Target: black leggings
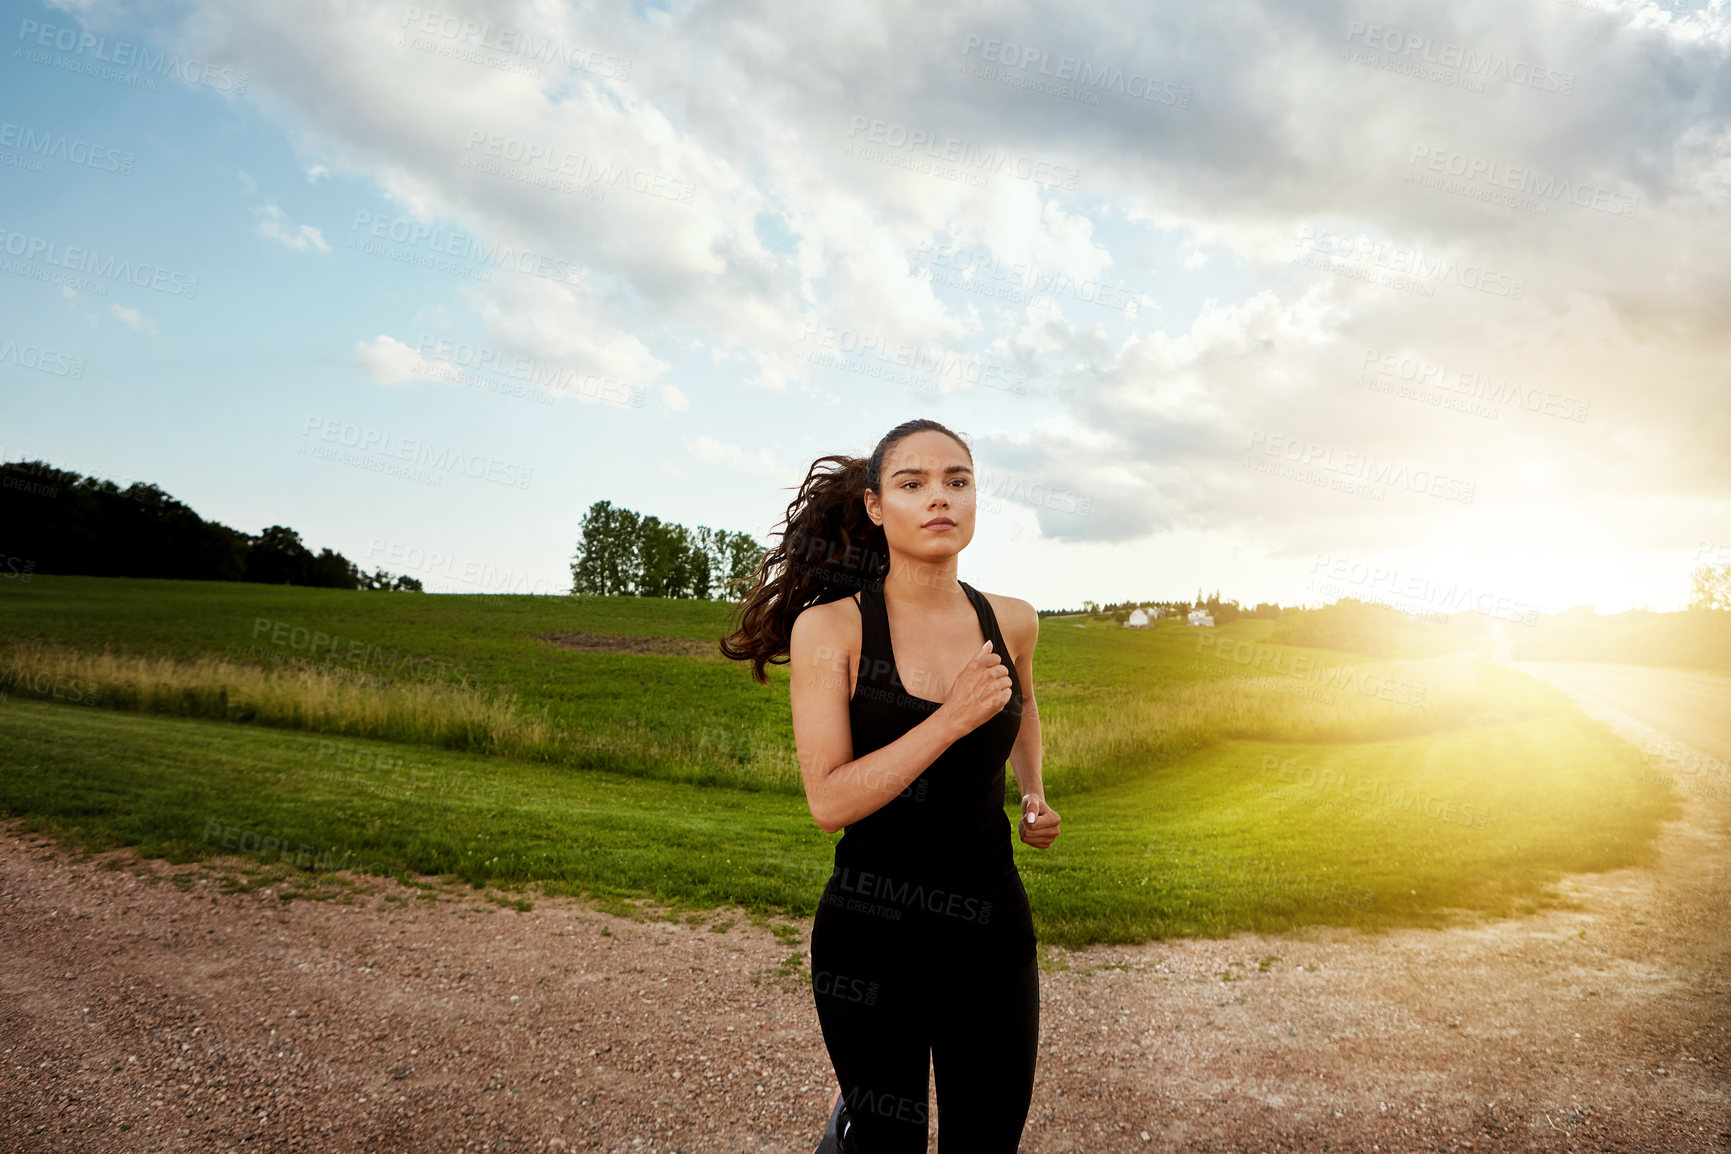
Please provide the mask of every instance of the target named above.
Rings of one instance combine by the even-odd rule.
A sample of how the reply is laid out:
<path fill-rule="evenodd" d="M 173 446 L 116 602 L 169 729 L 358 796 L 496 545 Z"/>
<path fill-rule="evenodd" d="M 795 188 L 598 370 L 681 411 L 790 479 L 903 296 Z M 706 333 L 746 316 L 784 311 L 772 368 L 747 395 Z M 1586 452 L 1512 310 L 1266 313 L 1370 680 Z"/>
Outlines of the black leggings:
<path fill-rule="evenodd" d="M 813 988 L 820 1024 L 852 1127 L 843 1154 L 925 1154 L 927 1143 L 928 1065 L 936 1077 L 940 1154 L 1015 1154 L 1031 1103 L 1039 1029 L 1039 978 L 1036 958 L 1007 965 L 975 964 L 958 976 L 938 976 L 948 959 L 928 953 L 922 967 L 874 964 L 813 951 Z"/>

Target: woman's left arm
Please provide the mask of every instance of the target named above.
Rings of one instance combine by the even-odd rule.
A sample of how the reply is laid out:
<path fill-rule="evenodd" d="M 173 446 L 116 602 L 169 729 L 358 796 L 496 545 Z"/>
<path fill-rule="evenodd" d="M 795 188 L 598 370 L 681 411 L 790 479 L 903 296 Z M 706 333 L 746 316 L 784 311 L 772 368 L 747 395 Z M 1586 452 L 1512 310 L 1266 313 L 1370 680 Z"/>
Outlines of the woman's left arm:
<path fill-rule="evenodd" d="M 1022 693 L 1022 716 L 1020 728 L 1009 758 L 1022 798 L 1018 832 L 1022 841 L 1037 848 L 1048 848 L 1059 834 L 1060 818 L 1045 802 L 1041 772 L 1042 740 L 1038 709 L 1033 689 L 1032 662 L 1039 629 L 1039 617 L 1032 604 L 1018 600 L 1011 631 L 1006 637 Z"/>

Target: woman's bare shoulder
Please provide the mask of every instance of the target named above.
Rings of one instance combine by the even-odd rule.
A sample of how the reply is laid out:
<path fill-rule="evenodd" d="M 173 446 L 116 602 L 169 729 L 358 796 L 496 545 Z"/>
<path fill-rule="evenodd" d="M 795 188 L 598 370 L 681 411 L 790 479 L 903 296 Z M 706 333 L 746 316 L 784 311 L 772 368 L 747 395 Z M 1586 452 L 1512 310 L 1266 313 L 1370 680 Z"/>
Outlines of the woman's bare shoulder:
<path fill-rule="evenodd" d="M 851 596 L 805 607 L 795 618 L 790 632 L 799 634 L 802 640 L 809 634 L 814 644 L 846 645 L 850 637 L 857 641 L 861 631 L 861 618 L 857 602 Z"/>
<path fill-rule="evenodd" d="M 1038 613 L 1031 603 L 1025 600 L 1007 595 L 993 594 L 980 590 L 981 594 L 987 598 L 1008 642 L 1015 645 L 1017 638 L 1025 639 L 1030 647 L 1038 632 Z"/>

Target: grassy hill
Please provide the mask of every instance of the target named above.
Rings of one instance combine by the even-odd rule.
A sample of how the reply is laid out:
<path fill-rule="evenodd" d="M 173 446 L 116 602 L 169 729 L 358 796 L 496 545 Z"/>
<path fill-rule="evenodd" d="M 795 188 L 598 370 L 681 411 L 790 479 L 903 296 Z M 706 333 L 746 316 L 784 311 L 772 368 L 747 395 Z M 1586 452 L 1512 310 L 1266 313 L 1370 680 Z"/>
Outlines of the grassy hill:
<path fill-rule="evenodd" d="M 11 686 L 0 711 L 0 812 L 96 849 L 125 844 L 178 862 L 242 852 L 262 871 L 311 876 L 342 863 L 421 882 L 436 877 L 613 899 L 639 895 L 691 910 L 731 903 L 809 917 L 828 873 L 833 841 L 810 821 L 796 772 L 783 666 L 765 688 L 714 650 L 732 606 L 681 600 L 391 594 L 233 584 L 40 576 L 0 588 L 0 656 Z M 1461 653 L 1401 662 L 1271 644 L 1266 620 L 1201 631 L 1171 620 L 1143 632 L 1100 621 L 1045 620 L 1036 665 L 1048 798 L 1064 817 L 1064 835 L 1048 852 L 1015 845 L 1043 940 L 1071 943 L 1328 923 L 1354 925 L 1444 924 L 1464 911 L 1507 914 L 1551 901 L 1547 886 L 1561 872 L 1641 862 L 1678 799 L 1632 752 L 1545 685 Z"/>

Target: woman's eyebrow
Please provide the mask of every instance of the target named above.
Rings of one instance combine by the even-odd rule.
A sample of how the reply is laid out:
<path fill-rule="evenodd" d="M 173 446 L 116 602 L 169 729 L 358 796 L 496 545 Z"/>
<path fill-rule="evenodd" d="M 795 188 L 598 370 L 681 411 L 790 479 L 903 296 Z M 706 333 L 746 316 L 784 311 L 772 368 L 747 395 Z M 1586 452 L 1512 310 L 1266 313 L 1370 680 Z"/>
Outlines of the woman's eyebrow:
<path fill-rule="evenodd" d="M 924 475 L 929 471 L 925 468 L 905 467 L 892 472 L 892 478 L 904 474 Z M 971 468 L 964 465 L 953 465 L 948 467 L 943 471 L 947 474 L 962 473 L 972 473 Z"/>

